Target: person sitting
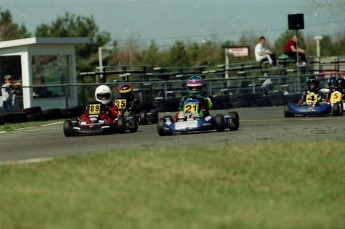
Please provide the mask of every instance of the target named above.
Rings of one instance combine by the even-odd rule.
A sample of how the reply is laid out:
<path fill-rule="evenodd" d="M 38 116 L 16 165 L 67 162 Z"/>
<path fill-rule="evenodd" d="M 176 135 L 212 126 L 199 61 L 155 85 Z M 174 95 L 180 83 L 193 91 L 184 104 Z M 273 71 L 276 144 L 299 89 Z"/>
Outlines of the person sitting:
<path fill-rule="evenodd" d="M 303 91 L 302 96 L 298 103 L 300 105 L 306 104 L 304 103 L 307 102 L 307 95 L 315 94 L 317 96 L 315 97 L 311 97 L 312 102 L 316 103 L 325 102 L 329 102 L 329 99 L 326 93 L 319 89 L 319 82 L 315 76 L 309 76 L 306 83 L 306 89 L 307 90 Z"/>
<path fill-rule="evenodd" d="M 89 104 L 100 104 L 101 108 L 101 113 L 99 119 L 100 120 L 106 120 L 107 124 L 113 123 L 114 121 L 117 117 L 118 113 L 118 109 L 114 104 L 112 101 L 112 93 L 110 88 L 106 85 L 101 85 L 96 88 L 95 93 L 95 98 L 97 100 Z M 85 111 L 80 117 L 78 122 L 82 122 L 91 123 L 89 117 L 89 111 L 85 109 Z M 89 106 L 86 108 L 89 109 Z"/>
<path fill-rule="evenodd" d="M 120 96 L 121 97 L 116 98 L 115 103 L 116 106 L 120 109 L 128 108 L 126 109 L 129 111 L 131 111 L 135 113 L 140 113 L 141 108 L 140 110 L 139 100 L 134 97 L 133 92 L 133 88 L 131 84 L 127 83 L 123 83 L 119 85 L 117 90 Z M 124 99 L 125 101 L 126 99 L 125 105 L 120 101 Z"/>
<path fill-rule="evenodd" d="M 295 59 L 296 64 L 297 62 L 297 53 L 299 58 L 302 62 L 301 65 L 304 66 L 305 66 L 306 62 L 305 50 L 301 49 L 302 48 L 297 48 L 297 43 L 298 39 L 296 35 L 294 35 L 287 43 L 284 48 L 284 54 L 290 57 L 291 58 Z"/>
<path fill-rule="evenodd" d="M 179 114 L 183 114 L 184 108 L 184 103 L 187 99 L 192 98 L 199 100 L 201 109 L 200 108 L 199 116 L 202 118 L 209 116 L 209 110 L 213 108 L 213 105 L 211 99 L 207 96 L 205 96 L 203 90 L 204 86 L 204 82 L 202 78 L 199 76 L 191 76 L 187 81 L 187 86 L 188 96 L 184 97 L 182 97 L 179 106 L 179 110 L 176 114 L 174 120 L 177 120 Z"/>
<path fill-rule="evenodd" d="M 264 61 L 269 61 L 270 65 L 273 66 L 277 66 L 277 62 L 275 54 L 268 49 L 265 45 L 266 40 L 265 37 L 261 36 L 259 39 L 259 43 L 255 46 L 255 53 L 256 61 L 261 63 Z"/>

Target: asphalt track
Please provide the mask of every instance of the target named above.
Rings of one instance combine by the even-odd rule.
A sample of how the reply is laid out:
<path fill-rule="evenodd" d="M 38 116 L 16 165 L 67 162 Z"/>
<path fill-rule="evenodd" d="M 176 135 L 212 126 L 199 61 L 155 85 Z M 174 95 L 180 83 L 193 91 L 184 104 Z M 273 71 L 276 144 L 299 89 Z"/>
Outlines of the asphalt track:
<path fill-rule="evenodd" d="M 226 110 L 215 110 L 210 113 L 214 115 L 218 113 L 226 114 L 230 111 L 237 111 L 240 117 L 240 127 L 238 131 L 213 132 L 192 134 L 181 134 L 161 137 L 157 134 L 156 125 L 139 126 L 138 132 L 132 133 L 92 136 L 65 137 L 63 133 L 62 123 L 57 123 L 50 125 L 38 127 L 33 127 L 0 134 L 0 164 L 16 162 L 30 162 L 74 155 L 103 152 L 107 150 L 115 150 L 115 152 L 131 149 L 147 149 L 154 150 L 158 148 L 176 147 L 211 146 L 217 147 L 227 144 L 250 144 L 284 142 L 303 142 L 316 141 L 330 139 L 339 139 L 344 140 L 345 132 L 345 115 L 336 117 L 329 115 L 321 117 L 301 117 L 285 118 L 283 114 L 283 107 L 259 107 L 257 108 L 242 108 Z"/>

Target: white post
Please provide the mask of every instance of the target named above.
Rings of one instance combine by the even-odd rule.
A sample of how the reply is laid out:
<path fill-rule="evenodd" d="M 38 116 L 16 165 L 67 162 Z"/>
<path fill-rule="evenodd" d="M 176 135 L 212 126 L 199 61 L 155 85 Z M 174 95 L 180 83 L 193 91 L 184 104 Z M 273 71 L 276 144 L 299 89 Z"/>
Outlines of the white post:
<path fill-rule="evenodd" d="M 229 58 L 228 54 L 229 56 L 228 49 L 229 48 L 225 48 L 225 78 L 229 78 L 227 69 L 228 69 L 229 62 Z"/>
<path fill-rule="evenodd" d="M 104 47 L 98 47 L 99 65 L 99 71 L 102 72 L 103 72 L 103 59 L 102 48 Z M 99 75 L 97 75 L 96 78 L 96 83 L 99 83 L 99 78 L 103 78 L 103 74 Z"/>
<path fill-rule="evenodd" d="M 320 54 L 320 40 L 324 38 L 321 36 L 315 36 L 314 38 L 316 41 L 316 46 L 317 56 L 319 59 L 321 55 Z"/>

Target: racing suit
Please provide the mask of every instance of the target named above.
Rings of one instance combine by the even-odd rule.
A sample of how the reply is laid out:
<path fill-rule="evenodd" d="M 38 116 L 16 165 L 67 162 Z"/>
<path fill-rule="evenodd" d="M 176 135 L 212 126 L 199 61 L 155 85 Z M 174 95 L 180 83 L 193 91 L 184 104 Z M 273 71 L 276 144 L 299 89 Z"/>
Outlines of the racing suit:
<path fill-rule="evenodd" d="M 183 111 L 184 109 L 184 101 L 190 98 L 194 98 L 198 100 L 200 100 L 199 101 L 201 108 L 199 113 L 200 117 L 206 117 L 210 115 L 209 110 L 213 108 L 213 104 L 210 98 L 206 96 L 201 95 L 198 95 L 194 96 L 182 97 L 179 106 L 179 111 Z M 176 117 L 177 117 L 179 112 L 177 112 Z"/>
<path fill-rule="evenodd" d="M 314 101 L 318 103 L 325 102 L 329 102 L 329 93 L 326 91 L 322 89 L 318 89 L 313 91 L 305 90 L 302 94 L 302 96 L 298 103 L 299 105 L 303 105 L 301 104 L 305 103 L 307 95 L 313 93 L 317 95 L 317 98 L 314 98 L 318 101 Z"/>
<path fill-rule="evenodd" d="M 137 114 L 140 113 L 141 109 L 140 110 L 139 100 L 137 99 L 132 95 L 130 98 L 120 97 L 116 98 L 116 100 L 115 101 L 119 99 L 125 99 L 126 101 L 126 107 L 125 107 L 127 111 L 132 111 L 132 112 Z M 119 109 L 123 109 L 125 108 L 121 108 Z"/>
<path fill-rule="evenodd" d="M 118 113 L 118 109 L 111 100 L 107 105 L 105 105 L 97 101 L 89 104 L 100 104 L 101 106 L 101 113 L 99 119 L 102 120 L 107 120 L 107 124 L 109 124 L 113 122 L 117 117 Z M 87 107 L 84 113 L 80 116 L 79 121 L 85 120 L 86 123 L 90 123 L 88 107 Z"/>

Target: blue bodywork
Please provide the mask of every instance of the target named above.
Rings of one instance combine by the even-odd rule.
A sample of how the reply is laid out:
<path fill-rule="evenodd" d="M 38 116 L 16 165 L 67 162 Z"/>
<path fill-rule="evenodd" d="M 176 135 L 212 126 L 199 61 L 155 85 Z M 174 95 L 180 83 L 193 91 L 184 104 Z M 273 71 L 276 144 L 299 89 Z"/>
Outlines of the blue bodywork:
<path fill-rule="evenodd" d="M 217 129 L 217 122 L 215 117 L 209 115 L 205 117 L 196 117 L 192 114 L 200 114 L 200 104 L 198 100 L 193 98 L 188 98 L 184 103 L 184 111 L 185 117 L 181 120 L 177 120 L 175 123 L 171 116 L 165 116 L 164 118 L 162 131 L 165 133 L 184 132 L 201 131 L 205 131 Z M 229 128 L 229 121 L 231 117 L 230 115 L 219 115 L 219 120 L 224 119 L 221 121 L 222 127 L 218 126 L 218 129 L 224 130 L 224 128 Z"/>
<path fill-rule="evenodd" d="M 306 115 L 321 115 L 328 114 L 332 112 L 332 105 L 329 103 L 325 103 L 323 104 L 302 105 L 294 104 L 289 104 L 288 107 L 288 111 L 293 114 Z"/>

